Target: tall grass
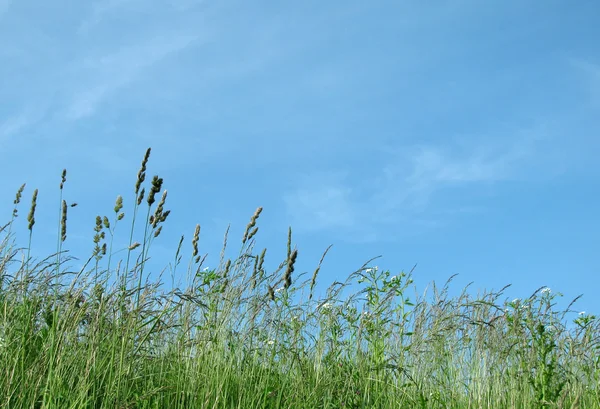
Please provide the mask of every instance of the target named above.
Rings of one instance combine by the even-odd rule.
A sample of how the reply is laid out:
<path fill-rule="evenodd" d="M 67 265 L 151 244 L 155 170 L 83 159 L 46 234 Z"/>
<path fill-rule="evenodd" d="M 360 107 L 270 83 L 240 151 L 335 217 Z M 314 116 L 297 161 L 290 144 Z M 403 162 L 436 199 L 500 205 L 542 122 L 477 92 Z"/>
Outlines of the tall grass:
<path fill-rule="evenodd" d="M 216 269 L 205 269 L 198 248 L 200 226 L 196 226 L 191 240 L 180 239 L 172 266 L 173 276 L 187 271 L 185 288 L 163 286 L 162 275 L 151 281 L 145 269 L 153 241 L 158 238 L 169 214 L 162 177 L 154 176 L 145 195 L 146 170 L 150 154 L 149 148 L 143 160 L 130 203 L 118 195 L 112 215 L 96 217 L 93 253 L 80 271 L 68 272 L 63 267 L 69 260 L 62 249 L 67 236 L 68 205 L 61 197 L 67 171 L 62 174 L 58 227 L 57 252 L 37 262 L 31 256 L 37 194 L 34 190 L 28 218 L 29 241 L 26 248 L 17 248 L 13 228 L 25 186 L 17 191 L 12 218 L 0 231 L 0 406 L 8 408 L 488 408 L 600 408 L 600 321 L 593 315 L 580 314 L 570 323 L 566 317 L 570 310 L 556 311 L 555 303 L 560 294 L 543 287 L 524 300 L 503 301 L 505 289 L 472 297 L 465 288 L 458 297 L 448 297 L 449 280 L 441 289 L 434 285 L 431 294 L 419 295 L 414 289 L 410 272 L 395 275 L 366 263 L 343 282 L 334 282 L 320 299 L 315 293 L 321 262 L 311 276 L 298 275 L 294 268 L 299 252 L 292 245 L 292 230 L 288 235 L 287 251 L 276 271 L 265 271 L 266 248 L 255 252 L 260 207 L 248 222 L 237 259 L 224 259 L 228 236 L 226 232 L 220 264 Z M 130 209 L 129 241 L 124 260 L 117 260 L 113 245 L 118 226 L 127 221 L 126 207 Z M 144 234 L 136 242 L 134 233 L 141 222 Z M 344 290 L 356 290 L 350 296 L 343 296 Z M 181 262 L 189 249 L 189 262 Z"/>

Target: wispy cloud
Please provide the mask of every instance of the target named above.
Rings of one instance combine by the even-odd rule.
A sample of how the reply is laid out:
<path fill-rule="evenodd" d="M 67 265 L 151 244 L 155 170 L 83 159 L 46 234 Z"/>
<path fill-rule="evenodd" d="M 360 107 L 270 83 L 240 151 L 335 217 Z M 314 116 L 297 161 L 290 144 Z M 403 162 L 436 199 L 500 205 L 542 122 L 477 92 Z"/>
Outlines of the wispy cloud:
<path fill-rule="evenodd" d="M 93 3 L 91 14 L 89 17 L 83 20 L 79 28 L 79 33 L 86 33 L 100 22 L 105 15 L 110 13 L 111 11 L 115 11 L 124 6 L 130 4 L 140 3 L 144 3 L 139 0 L 101 0 Z"/>
<path fill-rule="evenodd" d="M 164 59 L 171 54 L 185 48 L 194 42 L 199 36 L 186 34 L 175 34 L 167 37 L 157 37 L 143 44 L 124 48 L 115 53 L 98 57 L 88 57 L 77 63 L 75 69 L 84 79 L 73 84 L 74 90 L 65 110 L 65 117 L 71 120 L 76 120 L 92 115 L 98 106 L 108 97 L 119 89 L 135 81 L 138 76 L 145 70 Z"/>
<path fill-rule="evenodd" d="M 78 34 L 85 34 L 96 28 L 97 26 L 102 24 L 103 20 L 119 14 L 125 11 L 139 11 L 143 10 L 147 11 L 152 10 L 153 13 L 163 14 L 167 11 L 183 12 L 204 4 L 206 0 L 165 0 L 152 2 L 148 2 L 143 0 L 100 0 L 93 3 L 90 14 L 80 24 L 78 30 Z"/>
<path fill-rule="evenodd" d="M 171 0 L 171 3 L 174 8 L 179 11 L 185 11 L 197 6 L 202 5 L 206 3 L 206 0 Z"/>
<path fill-rule="evenodd" d="M 461 213 L 473 207 L 467 198 L 453 211 L 445 206 L 443 213 L 436 210 L 436 193 L 443 189 L 473 187 L 483 183 L 493 183 L 513 179 L 529 178 L 520 174 L 528 165 L 537 161 L 534 154 L 537 141 L 542 138 L 541 132 L 518 132 L 507 147 L 507 137 L 502 145 L 471 142 L 472 147 L 456 145 L 425 145 L 396 148 L 392 160 L 383 163 L 373 177 L 362 182 L 362 188 L 356 189 L 357 182 L 350 177 L 340 178 L 325 177 L 321 174 L 306 179 L 302 185 L 284 196 L 288 214 L 301 228 L 309 231 L 324 230 L 341 230 L 354 235 L 375 235 L 379 227 L 409 222 L 424 227 L 434 227 L 445 222 L 437 217 L 451 217 L 453 213 Z M 309 180 L 314 183 L 308 185 Z"/>
<path fill-rule="evenodd" d="M 525 158 L 532 153 L 533 135 L 529 137 L 520 132 L 517 138 L 501 138 L 502 144 L 477 143 L 470 147 L 441 145 L 433 146 L 419 146 L 408 150 L 409 154 L 403 158 L 412 164 L 411 172 L 406 176 L 405 181 L 413 192 L 431 193 L 443 186 L 483 182 L 494 182 L 510 178 L 518 168 L 518 162 Z M 398 176 L 398 166 L 394 163 L 383 168 L 385 173 Z M 509 142 L 508 148 L 503 145 Z"/>
<path fill-rule="evenodd" d="M 189 24 L 155 24 L 161 17 L 163 9 L 175 8 L 169 3 L 158 5 L 151 5 L 135 0 L 109 0 L 96 2 L 91 6 L 82 6 L 67 14 L 63 20 L 48 18 L 48 23 L 31 30 L 21 29 L 21 25 L 15 24 L 2 27 L 14 41 L 0 47 L 0 52 L 8 58 L 7 63 L 0 69 L 4 83 L 0 92 L 4 99 L 11 101 L 12 109 L 0 112 L 0 140 L 3 144 L 9 137 L 31 135 L 26 139 L 41 138 L 49 131 L 59 134 L 54 138 L 68 138 L 68 133 L 76 128 L 80 119 L 92 119 L 107 102 L 114 102 L 121 92 L 126 91 L 136 95 L 146 95 L 162 91 L 160 79 L 149 81 L 156 73 L 153 69 L 161 69 L 163 64 L 173 64 L 176 54 L 187 48 L 198 44 L 200 39 L 206 38 L 206 27 Z M 151 12 L 153 19 L 144 26 L 137 27 L 123 21 L 123 10 L 131 12 Z M 16 21 L 22 18 L 23 8 L 16 8 L 3 16 L 2 12 L 8 10 L 11 0 L 0 0 L 0 19 L 11 18 Z M 98 24 L 87 33 L 77 32 L 79 22 L 91 14 Z M 138 83 L 144 83 L 143 87 L 135 88 Z M 186 13 L 173 13 L 179 17 Z"/>
<path fill-rule="evenodd" d="M 300 188 L 295 191 L 285 195 L 284 200 L 290 214 L 295 218 L 302 221 L 303 229 L 310 230 L 337 229 L 352 227 L 356 222 L 358 216 L 356 206 L 352 204 L 351 189 L 345 186 L 330 184 L 321 184 L 312 188 L 304 187 Z"/>
<path fill-rule="evenodd" d="M 1 18 L 3 14 L 8 11 L 12 2 L 12 0 L 0 0 L 0 16 Z"/>
<path fill-rule="evenodd" d="M 42 112 L 40 111 L 28 110 L 3 120 L 0 120 L 0 151 L 3 151 L 7 145 L 13 144 L 14 138 L 26 129 L 40 122 L 42 118 Z"/>
<path fill-rule="evenodd" d="M 594 64 L 588 60 L 580 59 L 572 59 L 571 62 L 572 66 L 576 68 L 580 72 L 584 75 L 586 83 L 590 97 L 591 103 L 596 107 L 600 107 L 600 64 Z"/>
<path fill-rule="evenodd" d="M 9 137 L 14 134 L 18 132 L 29 124 L 28 115 L 22 114 L 20 115 L 9 119 L 1 123 L 0 124 L 0 140 L 5 141 Z"/>

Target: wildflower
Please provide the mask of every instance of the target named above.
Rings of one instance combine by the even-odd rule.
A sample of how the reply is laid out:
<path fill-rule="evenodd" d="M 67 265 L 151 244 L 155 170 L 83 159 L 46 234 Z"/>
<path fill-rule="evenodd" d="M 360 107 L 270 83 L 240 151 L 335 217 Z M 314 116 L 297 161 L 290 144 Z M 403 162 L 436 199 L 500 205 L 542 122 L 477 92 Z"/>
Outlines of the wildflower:
<path fill-rule="evenodd" d="M 515 304 L 520 302 L 521 300 L 520 298 L 516 298 L 512 300 L 512 303 L 516 303 Z"/>
<path fill-rule="evenodd" d="M 323 309 L 327 309 L 331 308 L 331 304 L 327 302 L 323 304 L 319 307 Z"/>
<path fill-rule="evenodd" d="M 373 273 L 378 271 L 378 266 L 374 266 L 376 267 L 371 267 L 366 269 L 365 272 L 369 273 Z"/>
<path fill-rule="evenodd" d="M 284 290 L 284 287 L 279 287 L 281 288 L 278 288 L 274 291 L 277 293 L 278 293 Z"/>
<path fill-rule="evenodd" d="M 550 294 L 551 293 L 551 289 L 547 287 L 546 287 L 542 289 L 541 292 L 542 294 L 546 294 L 546 293 Z"/>
<path fill-rule="evenodd" d="M 586 312 L 584 311 L 582 311 L 577 314 L 580 316 L 582 316 L 586 314 Z"/>
<path fill-rule="evenodd" d="M 270 340 L 266 343 L 269 345 L 274 345 L 274 341 L 272 340 Z"/>

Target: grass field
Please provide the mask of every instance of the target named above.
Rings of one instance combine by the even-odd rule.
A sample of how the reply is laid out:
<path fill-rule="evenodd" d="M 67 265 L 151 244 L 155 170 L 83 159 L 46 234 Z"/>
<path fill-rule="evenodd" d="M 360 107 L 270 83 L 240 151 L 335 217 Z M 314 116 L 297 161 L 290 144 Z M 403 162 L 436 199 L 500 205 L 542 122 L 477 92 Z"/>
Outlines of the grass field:
<path fill-rule="evenodd" d="M 196 226 L 192 240 L 181 240 L 171 268 L 188 277 L 184 288 L 165 288 L 161 278 L 149 281 L 146 264 L 154 240 L 159 236 L 169 214 L 162 178 L 145 179 L 150 150 L 146 152 L 130 199 L 118 197 L 109 216 L 97 216 L 93 252 L 80 272 L 66 272 L 67 257 L 64 252 L 69 206 L 61 197 L 67 171 L 62 176 L 56 253 L 40 261 L 31 258 L 31 237 L 35 228 L 36 190 L 27 210 L 29 245 L 17 248 L 14 221 L 27 202 L 23 200 L 24 186 L 16 193 L 13 217 L 0 229 L 0 407 L 11 408 L 469 408 L 509 409 L 556 408 L 600 408 L 600 321 L 592 314 L 570 314 L 572 304 L 564 311 L 556 311 L 555 303 L 560 294 L 541 287 L 526 299 L 506 301 L 503 290 L 473 297 L 465 290 L 457 297 L 447 296 L 448 283 L 425 296 L 416 296 L 409 271 L 395 276 L 368 263 L 349 275 L 346 281 L 331 284 L 323 297 L 316 296 L 319 266 L 312 275 L 299 275 L 293 270 L 299 252 L 292 248 L 290 228 L 287 251 L 277 271 L 267 272 L 263 267 L 267 249 L 254 250 L 261 208 L 250 218 L 237 259 L 224 259 L 216 269 L 206 269 L 198 250 L 200 227 Z M 127 235 L 130 244 L 118 259 L 112 242 L 119 231 Z M 135 226 L 143 225 L 143 237 L 134 237 Z M 357 290 L 351 295 L 341 295 L 351 288 Z"/>

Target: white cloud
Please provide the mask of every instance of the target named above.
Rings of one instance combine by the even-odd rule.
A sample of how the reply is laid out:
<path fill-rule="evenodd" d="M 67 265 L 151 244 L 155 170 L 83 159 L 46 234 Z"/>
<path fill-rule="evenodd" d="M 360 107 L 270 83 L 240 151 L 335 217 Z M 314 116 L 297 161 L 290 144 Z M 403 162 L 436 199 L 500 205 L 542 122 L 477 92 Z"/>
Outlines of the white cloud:
<path fill-rule="evenodd" d="M 414 169 L 408 180 L 415 186 L 428 185 L 438 183 L 450 183 L 471 182 L 491 180 L 501 177 L 501 173 L 500 164 L 498 159 L 490 158 L 486 158 L 482 155 L 474 155 L 463 158 L 459 158 L 453 157 L 438 147 L 427 146 L 420 149 L 413 161 Z"/>
<path fill-rule="evenodd" d="M 26 127 L 30 122 L 26 114 L 22 114 L 20 115 L 9 119 L 5 121 L 0 124 L 0 140 L 4 140 Z"/>
<path fill-rule="evenodd" d="M 447 149 L 437 146 L 425 146 L 419 148 L 412 160 L 413 170 L 406 180 L 412 189 L 421 190 L 431 190 L 443 184 L 452 184 L 495 181 L 508 177 L 512 163 L 515 159 L 516 153 L 512 151 L 504 152 L 475 150 L 466 154 L 454 153 Z"/>
<path fill-rule="evenodd" d="M 73 100 L 67 108 L 66 117 L 71 120 L 77 120 L 92 115 L 96 107 L 110 88 L 110 84 L 103 84 L 105 85 L 100 85 L 92 89 L 85 90 L 75 96 Z M 113 84 L 114 89 L 118 88 L 118 84 Z"/>
<path fill-rule="evenodd" d="M 600 107 L 600 65 L 591 62 L 586 60 L 580 59 L 572 59 L 570 61 L 572 66 L 576 68 L 580 72 L 584 74 L 588 91 L 590 95 L 591 103 L 596 107 Z"/>
<path fill-rule="evenodd" d="M 82 22 L 79 28 L 79 33 L 86 32 L 98 24 L 106 14 L 116 10 L 125 5 L 136 2 L 141 3 L 141 0 L 101 0 L 93 3 L 91 16 Z"/>
<path fill-rule="evenodd" d="M 356 217 L 356 210 L 351 198 L 351 190 L 347 187 L 325 184 L 307 188 L 301 188 L 284 196 L 284 200 L 288 211 L 292 217 L 304 225 L 299 227 L 310 230 L 333 229 L 348 227 L 354 225 Z"/>
<path fill-rule="evenodd" d="M 10 139 L 14 138 L 28 128 L 40 122 L 42 118 L 42 111 L 29 110 L 2 121 L 0 119 L 0 150 L 4 149 L 5 145 L 7 145 Z"/>
<path fill-rule="evenodd" d="M 534 148 L 537 141 L 543 137 L 543 130 L 517 132 L 511 141 L 503 140 L 506 146 L 481 144 L 460 149 L 456 146 L 429 145 L 397 149 L 391 161 L 383 162 L 377 175 L 365 180 L 366 176 L 357 175 L 358 180 L 347 179 L 333 183 L 320 175 L 312 178 L 315 184 L 299 186 L 295 191 L 287 193 L 284 198 L 288 213 L 295 220 L 297 225 L 306 230 L 344 229 L 360 236 L 375 234 L 378 226 L 403 223 L 408 223 L 424 228 L 436 227 L 445 222 L 438 217 L 448 218 L 473 207 L 467 200 L 454 210 L 445 207 L 443 212 L 435 210 L 435 193 L 442 189 L 460 188 L 513 179 L 528 178 L 525 173 L 526 166 L 535 161 Z M 358 190 L 349 188 L 358 185 L 364 186 Z M 481 207 L 475 207 L 480 212 Z"/>
<path fill-rule="evenodd" d="M 170 0 L 170 5 L 171 3 L 172 7 L 178 11 L 186 11 L 200 5 L 206 4 L 206 0 Z"/>
<path fill-rule="evenodd" d="M 78 29 L 78 34 L 85 34 L 96 28 L 96 26 L 101 25 L 104 19 L 109 18 L 113 15 L 119 14 L 125 11 L 139 10 L 151 11 L 160 15 L 168 11 L 185 12 L 190 10 L 197 6 L 205 4 L 205 0 L 162 0 L 150 2 L 143 0 L 100 0 L 93 3 L 90 15 L 81 22 Z"/>
<path fill-rule="evenodd" d="M 145 44 L 121 49 L 116 53 L 100 57 L 89 57 L 77 63 L 74 70 L 80 73 L 83 79 L 80 84 L 73 84 L 75 89 L 72 94 L 65 113 L 67 119 L 76 120 L 92 115 L 103 100 L 119 89 L 133 82 L 145 70 L 164 59 L 171 54 L 185 48 L 194 42 L 198 37 L 194 35 L 178 34 L 167 38 L 157 37 Z"/>
<path fill-rule="evenodd" d="M 0 17 L 6 12 L 8 11 L 11 5 L 12 1 L 13 0 L 0 0 Z"/>

